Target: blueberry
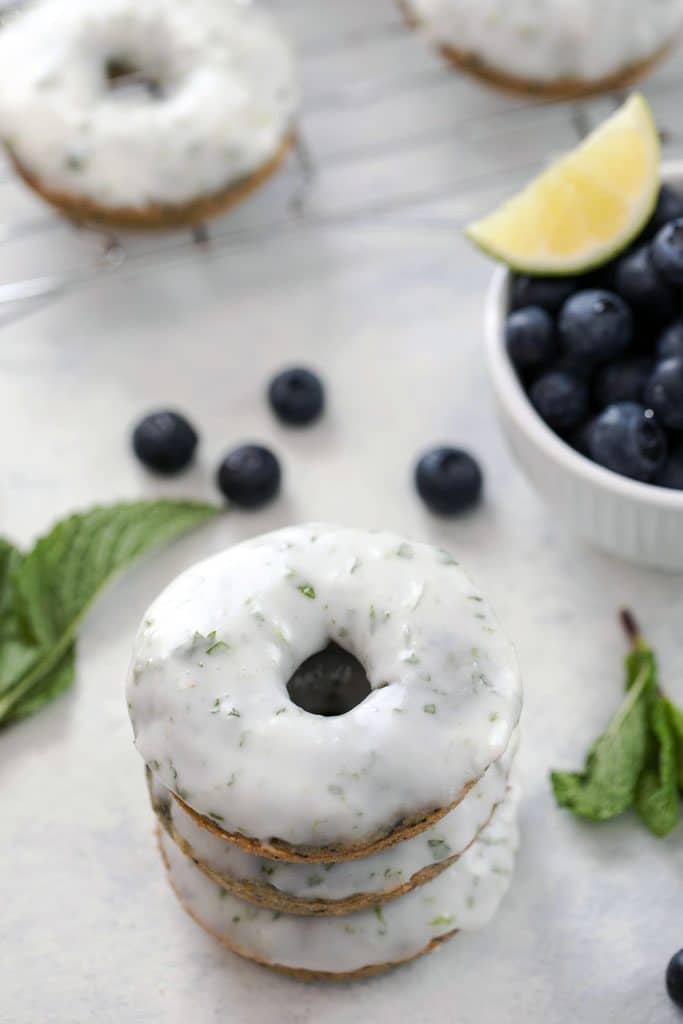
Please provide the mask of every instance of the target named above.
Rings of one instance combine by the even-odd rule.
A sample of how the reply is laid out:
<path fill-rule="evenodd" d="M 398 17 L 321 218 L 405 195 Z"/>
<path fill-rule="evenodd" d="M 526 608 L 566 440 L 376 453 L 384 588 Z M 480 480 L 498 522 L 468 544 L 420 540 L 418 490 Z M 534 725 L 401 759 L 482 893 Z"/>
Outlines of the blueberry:
<path fill-rule="evenodd" d="M 678 430 L 683 430 L 683 356 L 666 358 L 657 364 L 648 382 L 645 393 L 646 404 L 653 409 L 660 423 L 671 429 Z"/>
<path fill-rule="evenodd" d="M 633 316 L 620 296 L 606 290 L 592 289 L 577 292 L 563 306 L 559 316 L 558 327 L 561 343 L 566 353 L 589 367 L 606 362 L 622 354 L 632 342 L 634 334 Z"/>
<path fill-rule="evenodd" d="M 550 315 L 539 306 L 522 307 L 508 315 L 506 326 L 506 345 L 511 361 L 520 372 L 539 368 L 549 363 L 556 353 L 556 344 L 554 323 Z"/>
<path fill-rule="evenodd" d="M 281 482 L 281 472 L 278 460 L 270 450 L 262 446 L 250 444 L 239 447 L 225 456 L 217 471 L 217 483 L 220 490 L 228 500 L 241 507 L 251 509 L 258 508 L 273 499 L 279 491 Z"/>
<path fill-rule="evenodd" d="M 158 410 L 143 418 L 134 429 L 132 437 L 133 450 L 140 461 L 150 469 L 163 474 L 174 474 L 185 468 L 192 461 L 198 441 L 198 435 L 189 422 L 179 413 L 168 410 Z"/>
<path fill-rule="evenodd" d="M 678 439 L 670 450 L 668 457 L 663 466 L 654 478 L 654 482 L 660 486 L 679 490 L 683 490 L 683 439 Z"/>
<path fill-rule="evenodd" d="M 655 209 L 641 236 L 647 239 L 653 238 L 664 225 L 683 216 L 683 196 L 667 185 L 663 185 L 660 190 Z"/>
<path fill-rule="evenodd" d="M 483 477 L 478 463 L 465 451 L 450 447 L 438 447 L 423 454 L 416 465 L 415 474 L 415 485 L 420 496 L 427 506 L 434 512 L 445 515 L 457 514 L 474 506 L 480 499 L 483 483 Z"/>
<path fill-rule="evenodd" d="M 666 986 L 668 994 L 672 1001 L 683 1009 L 683 948 L 672 957 L 667 967 L 666 974 Z"/>
<path fill-rule="evenodd" d="M 673 356 L 683 356 L 683 318 L 680 317 L 675 320 L 663 331 L 658 340 L 656 346 L 656 355 L 658 359 L 666 359 Z"/>
<path fill-rule="evenodd" d="M 514 275 L 512 279 L 510 298 L 510 308 L 514 310 L 528 306 L 538 306 L 552 314 L 557 312 L 563 304 L 576 290 L 577 282 L 576 278 L 560 277 L 539 277 L 523 275 Z"/>
<path fill-rule="evenodd" d="M 289 425 L 308 425 L 320 416 L 324 405 L 324 389 L 319 377 L 308 369 L 296 367 L 284 371 L 275 376 L 269 385 L 268 396 L 272 409 L 278 418 Z"/>
<path fill-rule="evenodd" d="M 547 369 L 569 374 L 573 376 L 588 382 L 593 375 L 594 371 L 594 367 L 588 365 L 578 357 L 576 355 L 563 352 L 552 363 Z"/>
<path fill-rule="evenodd" d="M 636 313 L 659 322 L 665 322 L 676 313 L 676 299 L 671 287 L 654 265 L 650 246 L 644 245 L 622 257 L 617 263 L 614 274 L 615 289 Z"/>
<path fill-rule="evenodd" d="M 572 430 L 584 420 L 588 412 L 588 389 L 585 382 L 572 374 L 560 371 L 551 371 L 539 377 L 532 385 L 529 392 L 530 400 L 543 420 L 558 432 L 564 433 Z"/>
<path fill-rule="evenodd" d="M 566 437 L 567 442 L 580 454 L 586 457 L 589 457 L 588 439 L 591 423 L 590 419 L 582 423 L 570 433 Z"/>
<path fill-rule="evenodd" d="M 598 371 L 594 382 L 593 395 L 596 406 L 600 409 L 615 403 L 625 401 L 642 402 L 646 385 L 653 370 L 653 360 L 645 356 L 632 356 L 607 364 Z"/>
<path fill-rule="evenodd" d="M 644 482 L 652 480 L 664 464 L 667 448 L 666 437 L 651 411 L 634 402 L 620 402 L 609 406 L 594 419 L 589 429 L 588 440 L 589 455 L 594 461 L 619 474 Z"/>
<path fill-rule="evenodd" d="M 667 224 L 659 230 L 652 244 L 652 257 L 655 267 L 670 284 L 677 286 L 683 285 L 683 216 Z"/>
<path fill-rule="evenodd" d="M 613 259 L 589 272 L 582 275 L 577 279 L 577 284 L 576 291 L 598 288 L 613 291 L 617 290 L 615 286 L 615 278 L 619 260 L 626 254 L 622 252 L 619 257 Z"/>

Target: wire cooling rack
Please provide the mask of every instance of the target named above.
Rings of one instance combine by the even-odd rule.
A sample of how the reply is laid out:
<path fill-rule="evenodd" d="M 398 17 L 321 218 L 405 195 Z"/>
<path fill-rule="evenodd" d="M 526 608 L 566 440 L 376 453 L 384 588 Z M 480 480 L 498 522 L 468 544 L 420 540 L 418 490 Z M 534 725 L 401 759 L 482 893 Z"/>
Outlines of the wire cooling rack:
<path fill-rule="evenodd" d="M 507 96 L 460 74 L 407 25 L 393 0 L 271 0 L 270 6 L 292 38 L 300 56 L 304 98 L 297 128 L 297 144 L 283 169 L 234 211 L 194 231 L 137 236 L 74 226 L 40 202 L 16 178 L 7 162 L 0 162 L 0 323 L 18 317 L 101 274 L 128 268 L 144 273 L 144 267 L 233 247 L 259 244 L 275 237 L 319 229 L 379 227 L 400 231 L 407 221 L 425 231 L 451 231 L 520 184 L 551 155 L 572 145 L 624 98 L 618 93 L 583 102 L 561 103 Z M 683 78 L 683 53 L 660 65 L 644 87 L 657 116 L 665 152 L 671 156 L 683 152 L 683 130 L 676 107 Z M 18 4 L 0 0 L 0 15 Z"/>

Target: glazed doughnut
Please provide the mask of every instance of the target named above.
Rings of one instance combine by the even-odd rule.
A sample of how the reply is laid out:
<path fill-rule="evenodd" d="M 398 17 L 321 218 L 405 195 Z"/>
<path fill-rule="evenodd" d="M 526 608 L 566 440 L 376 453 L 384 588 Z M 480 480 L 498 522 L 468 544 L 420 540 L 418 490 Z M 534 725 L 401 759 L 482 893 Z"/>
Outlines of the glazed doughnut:
<path fill-rule="evenodd" d="M 450 553 L 391 534 L 314 524 L 289 528 L 243 543 L 186 571 L 164 591 L 147 612 L 136 639 L 126 692 L 138 750 L 154 775 L 203 826 L 261 856 L 294 860 L 337 860 L 365 856 L 422 831 L 451 810 L 506 749 L 521 712 L 521 685 L 513 651 L 482 598 Z M 356 658 L 367 675 L 368 696 L 345 713 L 327 716 L 307 712 L 291 698 L 288 686 L 298 668 L 332 641 Z"/>
<path fill-rule="evenodd" d="M 202 927 L 238 955 L 303 978 L 345 978 L 374 973 L 427 952 L 456 932 L 481 928 L 493 917 L 508 887 L 518 843 L 516 817 L 517 793 L 513 785 L 487 828 L 459 860 L 432 881 L 383 906 L 378 905 L 343 917 L 305 917 L 282 914 L 246 903 L 209 880 L 162 830 L 159 836 L 172 887 L 185 909 Z"/>
<path fill-rule="evenodd" d="M 510 768 L 517 746 L 516 732 L 501 759 L 492 764 L 464 800 L 438 822 L 418 835 L 367 858 L 311 865 L 266 859 L 246 852 L 235 844 L 224 841 L 200 826 L 148 772 L 152 803 L 160 823 L 188 857 L 211 879 L 246 901 L 289 913 L 304 914 L 344 914 L 393 899 L 435 877 L 461 856 L 488 824 L 505 795 Z"/>
<path fill-rule="evenodd" d="M 421 27 L 430 40 L 460 68 L 505 89 L 562 97 L 580 96 L 625 87 L 646 73 L 669 49 L 683 22 L 683 6 L 679 0 L 659 0 L 655 4 L 639 0 L 516 0 L 513 4 L 506 0 L 397 0 L 411 23 Z"/>
<path fill-rule="evenodd" d="M 32 187 L 71 216 L 126 227 L 162 227 L 202 220 L 243 197 L 278 165 L 290 145 L 298 92 L 294 61 L 288 45 L 268 16 L 237 0 L 144 0 L 40 0 L 12 18 L 0 34 L 0 134 L 17 169 Z"/>

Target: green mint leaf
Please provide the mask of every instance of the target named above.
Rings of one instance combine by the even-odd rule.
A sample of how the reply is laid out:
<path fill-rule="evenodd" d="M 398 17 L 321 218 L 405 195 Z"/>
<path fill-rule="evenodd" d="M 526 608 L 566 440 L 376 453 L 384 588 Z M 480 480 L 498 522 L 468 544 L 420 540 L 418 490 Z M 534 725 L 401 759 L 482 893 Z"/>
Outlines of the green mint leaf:
<path fill-rule="evenodd" d="M 229 646 L 225 641 L 219 640 L 210 645 L 206 650 L 206 654 L 210 656 L 221 650 L 229 650 Z"/>
<path fill-rule="evenodd" d="M 13 576 L 22 558 L 20 552 L 7 540 L 0 538 L 0 637 L 4 640 L 11 636 L 15 636 L 18 625 L 15 614 Z"/>
<path fill-rule="evenodd" d="M 316 599 L 316 592 L 313 586 L 309 584 L 304 584 L 297 587 L 298 591 L 304 596 L 310 599 Z"/>
<path fill-rule="evenodd" d="M 14 581 L 14 577 L 22 560 L 22 555 L 13 545 L 4 539 L 0 539 L 0 695 L 6 692 L 35 662 L 40 655 L 35 638 L 25 626 L 18 614 Z"/>
<path fill-rule="evenodd" d="M 648 717 L 650 732 L 646 765 L 638 781 L 635 796 L 635 808 L 646 825 L 656 836 L 664 836 L 670 833 L 678 822 L 679 810 L 676 764 L 676 739 L 664 701 L 657 693 L 650 698 Z"/>
<path fill-rule="evenodd" d="M 444 839 L 436 838 L 427 840 L 433 860 L 437 862 L 452 855 L 452 850 L 448 843 Z"/>
<path fill-rule="evenodd" d="M 139 556 L 168 542 L 216 514 L 217 507 L 196 502 L 163 500 L 100 507 L 61 521 L 23 557 L 4 541 L 0 546 L 0 725 L 16 717 L 17 707 L 25 714 L 32 713 L 66 687 L 73 677 L 63 666 L 74 643 L 77 628 L 99 590 L 119 571 Z"/>
<path fill-rule="evenodd" d="M 214 506 L 186 501 L 175 502 L 162 500 L 100 507 L 59 522 L 33 549 L 23 560 L 15 577 L 20 613 L 40 643 L 46 645 L 53 644 L 80 620 L 98 591 L 117 572 L 145 552 L 161 546 L 208 519 L 218 511 Z"/>
<path fill-rule="evenodd" d="M 77 172 L 83 170 L 86 161 L 84 157 L 76 153 L 72 153 L 67 155 L 65 162 L 66 166 L 69 170 Z"/>
<path fill-rule="evenodd" d="M 32 688 L 30 689 L 12 705 L 2 723 L 6 724 L 30 716 L 39 710 L 47 703 L 54 699 L 71 686 L 75 677 L 75 645 L 71 645 L 61 660 L 50 670 L 44 675 L 39 677 Z"/>
<path fill-rule="evenodd" d="M 653 651 L 644 644 L 640 639 L 626 657 L 625 661 L 626 675 L 626 688 L 627 692 L 635 683 L 643 670 L 647 671 L 650 677 L 649 686 L 653 692 L 656 688 L 656 683 L 658 671 L 656 659 Z"/>
<path fill-rule="evenodd" d="M 683 791 L 683 712 L 670 701 L 666 698 L 662 698 L 669 719 L 675 742 L 675 751 L 677 770 L 677 783 L 679 788 Z"/>
<path fill-rule="evenodd" d="M 627 664 L 628 682 L 629 689 L 619 710 L 602 736 L 595 742 L 588 755 L 583 773 L 551 772 L 551 780 L 556 802 L 579 816 L 599 821 L 613 818 L 627 809 L 633 802 L 638 781 L 645 764 L 647 750 L 649 698 L 654 684 L 652 660 L 640 657 L 639 671 L 634 675 L 631 664 Z"/>

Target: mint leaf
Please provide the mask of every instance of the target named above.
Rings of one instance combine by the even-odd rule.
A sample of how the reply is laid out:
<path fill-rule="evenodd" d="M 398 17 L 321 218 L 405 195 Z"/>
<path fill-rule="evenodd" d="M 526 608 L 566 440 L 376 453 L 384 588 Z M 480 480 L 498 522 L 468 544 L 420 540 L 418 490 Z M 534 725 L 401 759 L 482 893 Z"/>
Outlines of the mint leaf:
<path fill-rule="evenodd" d="M 97 592 L 111 576 L 143 553 L 172 540 L 217 513 L 214 506 L 186 501 L 177 502 L 164 500 L 99 507 L 83 514 L 74 515 L 58 523 L 21 562 L 15 577 L 20 613 L 25 625 L 41 644 L 54 643 L 85 611 Z"/>
<path fill-rule="evenodd" d="M 626 675 L 626 687 L 627 691 L 633 686 L 644 669 L 649 673 L 651 689 L 655 690 L 658 670 L 655 656 L 652 650 L 645 645 L 643 641 L 639 639 L 626 657 L 625 661 Z"/>
<path fill-rule="evenodd" d="M 646 765 L 638 781 L 635 796 L 635 808 L 644 822 L 656 836 L 664 836 L 670 833 L 678 822 L 679 812 L 676 766 L 676 746 L 674 734 L 664 700 L 657 694 L 653 694 L 649 700 L 648 718 L 650 733 Z"/>
<path fill-rule="evenodd" d="M 4 638 L 8 635 L 13 633 L 16 625 L 13 615 L 14 608 L 12 574 L 22 556 L 18 550 L 6 539 L 0 537 L 0 637 Z"/>
<path fill-rule="evenodd" d="M 163 501 L 128 503 L 96 508 L 61 521 L 24 557 L 5 541 L 0 547 L 0 724 L 34 712 L 68 686 L 73 677 L 73 646 L 77 628 L 99 590 L 119 571 L 140 555 L 174 539 L 218 513 L 215 506 L 187 501 Z"/>
<path fill-rule="evenodd" d="M 666 698 L 662 698 L 668 717 L 674 739 L 675 747 L 677 782 L 679 788 L 683 790 L 683 712 L 670 701 Z"/>
<path fill-rule="evenodd" d="M 658 670 L 655 655 L 644 641 L 635 617 L 628 609 L 620 611 L 620 620 L 631 644 L 631 650 L 625 659 L 626 677 L 626 696 L 619 711 L 602 737 L 595 743 L 588 756 L 583 773 L 551 773 L 551 779 L 557 803 L 582 816 L 601 821 L 615 816 L 633 804 L 644 823 L 656 836 L 665 836 L 673 830 L 679 819 L 679 786 L 683 786 L 683 713 L 661 694 L 658 684 Z"/>
<path fill-rule="evenodd" d="M 34 686 L 14 703 L 5 718 L 3 724 L 9 723 L 29 716 L 36 712 L 71 686 L 75 676 L 75 645 L 72 644 L 62 659 L 54 668 L 38 678 Z"/>
<path fill-rule="evenodd" d="M 555 798 L 559 806 L 568 808 L 576 815 L 598 821 L 610 819 L 620 814 L 633 803 L 637 783 L 644 766 L 647 751 L 649 696 L 654 684 L 653 669 L 650 659 L 640 657 L 638 673 L 634 675 L 634 666 L 628 665 L 628 691 L 620 708 L 605 732 L 594 744 L 589 753 L 582 773 L 552 772 L 551 779 Z"/>
<path fill-rule="evenodd" d="M 17 613 L 14 577 L 22 559 L 20 552 L 9 542 L 0 538 L 0 695 L 8 690 L 30 667 L 37 659 L 39 653 L 33 636 L 24 627 Z"/>

